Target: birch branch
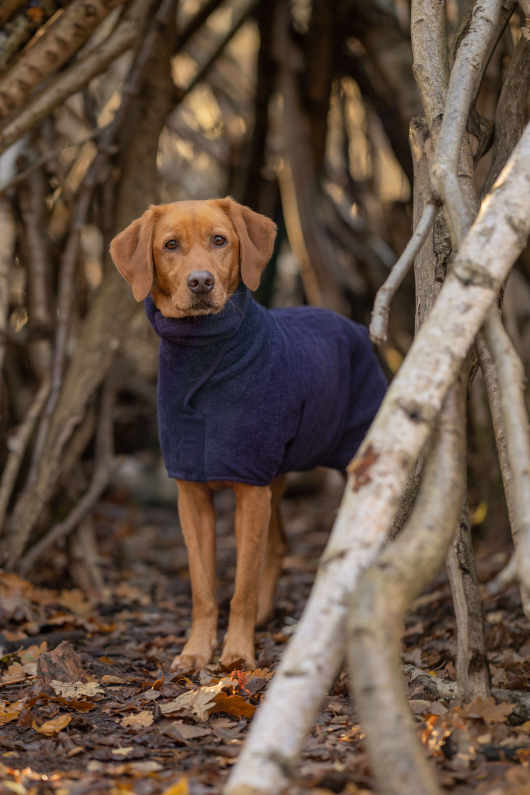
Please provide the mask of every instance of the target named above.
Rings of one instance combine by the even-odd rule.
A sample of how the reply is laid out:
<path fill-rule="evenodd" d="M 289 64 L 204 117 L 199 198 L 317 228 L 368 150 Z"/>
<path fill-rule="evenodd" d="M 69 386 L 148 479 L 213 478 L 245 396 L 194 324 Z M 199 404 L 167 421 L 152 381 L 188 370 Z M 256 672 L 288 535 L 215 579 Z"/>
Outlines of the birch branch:
<path fill-rule="evenodd" d="M 438 209 L 438 203 L 431 201 L 425 205 L 421 219 L 404 251 L 392 269 L 390 275 L 376 294 L 370 325 L 370 336 L 373 342 L 380 345 L 387 340 L 388 322 L 391 302 L 403 280 L 413 264 L 416 257 L 424 243 L 433 225 Z"/>
<path fill-rule="evenodd" d="M 78 49 L 100 23 L 123 0 L 75 0 L 65 8 L 63 13 L 48 27 L 29 49 L 25 50 L 5 75 L 0 78 L 0 119 L 4 118 L 21 105 L 29 94 L 33 91 L 50 75 L 57 71 Z"/>
<path fill-rule="evenodd" d="M 460 369 L 490 306 L 495 300 L 501 284 L 527 240 L 530 229 L 530 128 L 527 127 L 516 149 L 455 258 L 454 265 L 425 324 L 419 332 L 349 470 L 348 483 L 308 604 L 269 689 L 267 700 L 255 718 L 247 741 L 225 789 L 226 795 L 278 792 L 292 767 L 324 693 L 335 675 L 344 653 L 344 631 L 347 606 L 361 571 L 372 562 L 387 534 L 407 479 L 427 440 L 448 391 Z"/>
<path fill-rule="evenodd" d="M 520 582 L 526 589 L 530 589 L 530 445 L 528 416 L 524 400 L 525 380 L 524 368 L 512 345 L 504 328 L 498 311 L 494 309 L 489 314 L 484 324 L 484 336 L 493 358 L 497 373 L 500 396 L 500 403 L 506 431 L 506 445 L 513 482 L 513 502 L 518 532 L 518 570 Z"/>
<path fill-rule="evenodd" d="M 431 445 L 419 494 L 409 521 L 395 541 L 384 548 L 373 564 L 361 577 L 350 604 L 347 639 L 349 668 L 356 708 L 366 736 L 365 742 L 378 790 L 383 795 L 439 795 L 441 791 L 420 745 L 408 702 L 405 697 L 400 669 L 401 645 L 405 614 L 411 603 L 438 572 L 452 539 L 460 511 L 464 489 L 465 453 L 465 384 L 462 374 L 458 382 L 449 392 Z"/>
<path fill-rule="evenodd" d="M 476 194 L 471 150 L 467 136 L 464 141 L 470 108 L 476 97 L 491 53 L 497 41 L 501 19 L 502 0 L 485 0 L 474 5 L 472 19 L 467 34 L 460 44 L 450 78 L 443 118 L 435 148 L 434 158 L 431 168 L 432 187 L 443 201 L 445 214 L 455 249 L 460 245 L 472 223 L 477 209 L 475 200 L 471 206 L 462 183 L 467 177 L 470 181 L 471 194 Z M 459 162 L 462 157 L 464 168 L 459 169 Z"/>
<path fill-rule="evenodd" d="M 48 86 L 28 99 L 24 107 L 20 109 L 15 118 L 7 121 L 0 129 L 0 153 L 6 150 L 12 143 L 41 122 L 52 110 L 86 85 L 92 79 L 106 70 L 115 59 L 134 45 L 149 10 L 154 0 L 134 0 L 112 35 L 92 53 L 75 63 L 52 80 Z"/>

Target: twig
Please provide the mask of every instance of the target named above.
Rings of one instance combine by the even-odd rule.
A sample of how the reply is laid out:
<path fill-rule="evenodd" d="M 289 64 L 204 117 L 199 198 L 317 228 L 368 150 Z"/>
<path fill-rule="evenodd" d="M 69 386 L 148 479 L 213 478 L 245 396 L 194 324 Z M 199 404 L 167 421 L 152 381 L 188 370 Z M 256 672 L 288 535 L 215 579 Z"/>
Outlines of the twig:
<path fill-rule="evenodd" d="M 386 341 L 391 301 L 409 270 L 427 237 L 433 225 L 439 206 L 436 201 L 432 200 L 425 204 L 421 219 L 414 233 L 401 256 L 394 266 L 389 276 L 377 293 L 374 304 L 370 326 L 370 335 L 373 342 L 379 345 Z"/>
<path fill-rule="evenodd" d="M 91 79 L 105 71 L 114 60 L 134 45 L 153 0 L 134 0 L 115 30 L 110 37 L 93 52 L 76 62 L 52 80 L 46 88 L 30 97 L 23 108 L 21 108 L 13 120 L 8 120 L 0 129 L 0 153 L 4 151 L 15 141 L 42 121 L 52 110 L 86 85 Z"/>
<path fill-rule="evenodd" d="M 417 458 L 424 447 L 449 388 L 453 384 L 487 312 L 498 293 L 498 289 L 526 241 L 530 226 L 530 127 L 527 127 L 509 162 L 509 172 L 480 213 L 456 258 L 440 295 L 392 383 L 381 408 L 349 469 L 350 477 L 307 607 L 270 686 L 266 701 L 257 714 L 240 757 L 227 783 L 226 795 L 247 792 L 275 793 L 281 790 L 319 706 L 322 697 L 339 666 L 344 653 L 344 628 L 347 607 L 361 571 L 373 561 L 387 534 L 404 487 Z"/>
<path fill-rule="evenodd" d="M 506 434 L 506 448 L 513 481 L 513 496 L 514 510 L 517 518 L 518 544 L 517 548 L 519 579 L 526 589 L 530 589 L 530 445 L 528 416 L 524 399 L 525 383 L 524 367 L 506 333 L 497 309 L 493 308 L 487 317 L 483 329 L 486 342 L 491 352 L 497 372 L 500 396 L 500 402 Z"/>
<path fill-rule="evenodd" d="M 17 174 L 11 179 L 3 184 L 0 184 L 0 196 L 4 195 L 24 181 L 49 161 L 59 156 L 69 149 L 82 146 L 86 143 L 100 136 L 106 128 L 102 128 L 94 130 L 79 140 L 70 143 L 62 147 L 50 150 L 38 157 L 26 168 Z"/>
<path fill-rule="evenodd" d="M 65 537 L 75 529 L 97 501 L 108 484 L 110 478 L 121 461 L 121 457 L 115 457 L 113 451 L 113 421 L 114 399 L 112 382 L 110 375 L 106 380 L 103 387 L 100 407 L 98 428 L 96 438 L 96 457 L 95 470 L 89 489 L 64 521 L 56 525 L 28 550 L 25 556 L 21 559 L 19 569 L 22 574 L 26 574 L 48 549 L 60 539 Z"/>
<path fill-rule="evenodd" d="M 0 119 L 5 118 L 23 103 L 27 96 L 35 90 L 50 75 L 57 71 L 78 49 L 100 23 L 122 0 L 82 0 L 73 0 L 64 10 L 62 14 L 48 27 L 29 49 L 25 50 L 8 71 L 0 79 Z"/>
<path fill-rule="evenodd" d="M 396 661 L 400 655 L 405 613 L 413 601 L 437 573 L 453 537 L 464 493 L 465 441 L 464 402 L 465 396 L 465 383 L 462 375 L 447 397 L 425 466 L 425 471 L 417 500 L 409 520 L 397 539 L 384 548 L 372 565 L 361 577 L 352 597 L 348 619 L 348 660 L 355 704 L 366 738 L 367 749 L 379 792 L 383 795 L 439 795 L 440 790 L 418 741 L 414 722 L 403 691 L 402 679 Z"/>
<path fill-rule="evenodd" d="M 495 577 L 486 584 L 486 587 L 490 595 L 495 596 L 503 592 L 514 583 L 518 581 L 517 571 L 518 567 L 517 558 L 517 554 L 513 552 L 508 562 Z"/>
<path fill-rule="evenodd" d="M 8 26 L 8 37 L 2 44 L 0 51 L 0 72 L 4 70 L 9 62 L 45 20 L 49 19 L 58 9 L 59 3 L 54 0 L 41 0 L 38 4 L 39 9 L 43 12 L 43 18 L 37 15 L 33 18 L 24 11 L 17 16 Z"/>

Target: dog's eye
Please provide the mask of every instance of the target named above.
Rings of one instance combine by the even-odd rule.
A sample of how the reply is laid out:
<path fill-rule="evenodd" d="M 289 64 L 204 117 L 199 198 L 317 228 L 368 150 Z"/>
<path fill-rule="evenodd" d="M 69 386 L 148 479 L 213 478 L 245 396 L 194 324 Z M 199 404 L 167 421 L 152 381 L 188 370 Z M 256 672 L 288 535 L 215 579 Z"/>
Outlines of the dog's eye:
<path fill-rule="evenodd" d="M 220 246 L 224 244 L 226 240 L 223 236 L 219 235 L 215 235 L 213 238 L 213 242 L 216 246 Z"/>
<path fill-rule="evenodd" d="M 174 239 L 170 239 L 172 240 L 167 241 L 165 245 L 166 249 L 172 250 L 176 249 L 178 245 L 178 242 Z"/>

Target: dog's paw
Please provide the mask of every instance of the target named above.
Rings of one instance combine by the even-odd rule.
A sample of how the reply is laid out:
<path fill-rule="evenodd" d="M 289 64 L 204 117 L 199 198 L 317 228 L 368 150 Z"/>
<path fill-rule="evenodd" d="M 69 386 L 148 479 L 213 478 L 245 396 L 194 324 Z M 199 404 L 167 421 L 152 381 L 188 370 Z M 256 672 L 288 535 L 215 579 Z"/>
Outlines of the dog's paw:
<path fill-rule="evenodd" d="M 216 645 L 216 641 L 204 635 L 198 637 L 190 638 L 184 647 L 180 655 L 176 656 L 171 665 L 171 670 L 176 672 L 197 671 L 203 670 L 211 661 Z"/>
<path fill-rule="evenodd" d="M 229 667 L 233 665 L 233 663 L 243 660 L 242 670 L 251 671 L 256 669 L 256 662 L 254 654 L 254 649 L 240 649 L 224 649 L 219 662 L 224 666 Z"/>

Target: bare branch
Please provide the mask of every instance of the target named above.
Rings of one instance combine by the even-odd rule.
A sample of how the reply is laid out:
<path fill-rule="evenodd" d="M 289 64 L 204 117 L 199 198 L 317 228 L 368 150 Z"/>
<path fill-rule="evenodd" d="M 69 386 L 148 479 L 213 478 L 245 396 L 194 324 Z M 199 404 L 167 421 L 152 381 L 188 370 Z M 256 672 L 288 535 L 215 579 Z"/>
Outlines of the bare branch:
<path fill-rule="evenodd" d="M 511 343 L 502 323 L 499 312 L 495 309 L 488 314 L 484 327 L 484 336 L 493 358 L 498 377 L 500 401 L 506 433 L 506 446 L 513 482 L 514 510 L 517 516 L 518 542 L 518 568 L 520 581 L 526 589 L 530 589 L 530 445 L 528 416 L 524 399 L 525 376 L 524 368 Z"/>
<path fill-rule="evenodd" d="M 0 371 L 2 370 L 4 361 L 7 341 L 10 273 L 14 262 L 16 233 L 15 228 L 15 221 L 10 200 L 1 197 L 0 202 Z"/>
<path fill-rule="evenodd" d="M 4 151 L 15 141 L 42 121 L 52 110 L 86 85 L 91 79 L 105 71 L 116 58 L 134 45 L 145 18 L 154 0 L 134 0 L 116 29 L 110 37 L 93 52 L 75 63 L 52 80 L 48 86 L 31 97 L 12 120 L 8 120 L 0 129 L 0 153 Z"/>
<path fill-rule="evenodd" d="M 73 0 L 55 22 L 49 26 L 33 45 L 18 58 L 16 62 L 0 80 L 0 119 L 4 118 L 21 105 L 29 94 L 33 91 L 51 74 L 57 71 L 78 49 L 100 23 L 122 0 Z"/>
<path fill-rule="evenodd" d="M 471 152 L 468 138 L 464 140 L 470 108 L 477 95 L 487 63 L 498 38 L 502 18 L 501 14 L 502 0 L 487 0 L 475 4 L 473 15 L 467 34 L 460 44 L 451 74 L 440 132 L 437 139 L 431 173 L 433 188 L 443 200 L 446 217 L 453 241 L 453 250 L 458 247 L 469 230 L 477 210 L 472 195 L 476 192 Z M 471 180 L 470 191 L 465 192 L 462 182 L 467 179 Z M 464 168 L 459 170 L 459 162 L 462 157 Z"/>
<path fill-rule="evenodd" d="M 41 12 L 43 12 L 43 16 L 37 15 L 33 16 L 27 13 L 27 9 L 21 13 L 12 20 L 7 27 L 8 35 L 7 39 L 3 41 L 0 50 L 0 71 L 4 70 L 9 62 L 30 38 L 33 34 L 44 21 L 52 16 L 59 9 L 59 3 L 55 0 L 40 0 L 38 7 Z M 9 3 L 7 10 L 10 17 L 13 10 L 14 3 Z M 1 4 L 0 15 L 4 10 L 5 3 Z"/>
<path fill-rule="evenodd" d="M 455 380 L 487 312 L 495 300 L 501 283 L 526 242 L 530 227 L 530 126 L 526 129 L 490 201 L 483 208 L 455 258 L 454 265 L 433 308 L 390 387 L 379 412 L 349 470 L 349 482 L 307 606 L 268 691 L 267 700 L 257 714 L 239 760 L 226 786 L 226 795 L 279 792 L 286 773 L 292 766 L 326 689 L 334 676 L 344 653 L 344 628 L 347 606 L 361 571 L 372 562 L 387 534 L 404 487 L 417 458 L 427 440 L 449 388 Z"/>
<path fill-rule="evenodd" d="M 421 219 L 404 251 L 394 266 L 389 276 L 377 293 L 374 304 L 370 327 L 370 335 L 373 342 L 381 345 L 387 338 L 388 321 L 390 310 L 390 305 L 394 296 L 413 263 L 434 223 L 435 218 L 438 211 L 438 203 L 433 200 L 425 204 Z"/>

